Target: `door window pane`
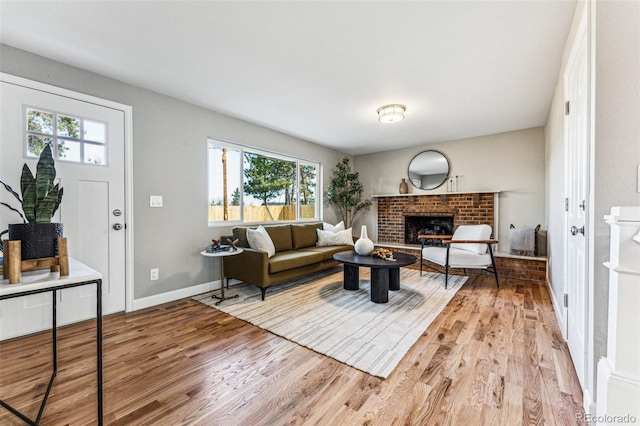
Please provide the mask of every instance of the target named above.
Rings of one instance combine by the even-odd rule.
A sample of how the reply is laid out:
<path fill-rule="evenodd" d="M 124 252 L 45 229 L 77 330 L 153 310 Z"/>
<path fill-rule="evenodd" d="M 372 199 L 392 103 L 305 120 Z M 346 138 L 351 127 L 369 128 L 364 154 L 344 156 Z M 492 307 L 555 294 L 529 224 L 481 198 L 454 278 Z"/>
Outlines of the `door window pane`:
<path fill-rule="evenodd" d="M 97 121 L 85 120 L 84 123 L 84 139 L 90 141 L 103 143 L 106 142 L 106 123 L 98 122 Z"/>
<path fill-rule="evenodd" d="M 28 135 L 27 142 L 27 156 L 32 157 L 39 157 L 45 145 L 53 143 L 53 138 L 49 137 L 30 135 Z"/>
<path fill-rule="evenodd" d="M 58 136 L 67 137 L 76 139 L 80 139 L 80 119 L 64 116 L 58 115 Z"/>
<path fill-rule="evenodd" d="M 60 140 L 58 143 L 58 159 L 73 162 L 81 162 L 81 145 L 79 142 L 64 140 Z"/>
<path fill-rule="evenodd" d="M 104 145 L 84 144 L 84 163 L 99 164 L 103 165 L 106 164 L 106 150 Z"/>
<path fill-rule="evenodd" d="M 54 127 L 54 114 L 36 110 L 32 109 L 27 109 L 27 130 L 30 132 L 52 135 Z"/>

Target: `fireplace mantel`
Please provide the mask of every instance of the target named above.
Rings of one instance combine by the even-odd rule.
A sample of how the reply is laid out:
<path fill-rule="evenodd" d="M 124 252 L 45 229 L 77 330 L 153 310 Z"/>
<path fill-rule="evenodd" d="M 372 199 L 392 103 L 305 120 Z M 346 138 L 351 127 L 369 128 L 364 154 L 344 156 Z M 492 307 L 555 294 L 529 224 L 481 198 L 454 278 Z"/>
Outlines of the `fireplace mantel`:
<path fill-rule="evenodd" d="M 469 194 L 488 193 L 492 193 L 497 194 L 503 191 L 499 190 L 488 190 L 484 191 L 473 191 L 451 192 L 428 193 L 424 192 L 419 193 L 397 194 L 375 194 L 370 197 L 374 198 L 397 197 L 420 196 L 433 196 L 454 195 Z"/>

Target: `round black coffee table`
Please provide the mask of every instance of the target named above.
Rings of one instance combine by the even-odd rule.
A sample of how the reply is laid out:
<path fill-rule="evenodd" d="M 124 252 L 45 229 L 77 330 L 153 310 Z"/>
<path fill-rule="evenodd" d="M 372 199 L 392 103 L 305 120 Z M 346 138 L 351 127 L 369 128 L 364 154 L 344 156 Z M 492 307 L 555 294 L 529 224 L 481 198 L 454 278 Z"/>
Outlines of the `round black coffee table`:
<path fill-rule="evenodd" d="M 400 267 L 412 264 L 417 261 L 417 257 L 403 253 L 393 253 L 394 261 L 390 261 L 371 256 L 363 256 L 359 255 L 354 251 L 343 251 L 333 255 L 333 259 L 344 264 L 344 271 L 343 286 L 345 290 L 359 290 L 359 267 L 367 267 L 371 269 L 371 301 L 375 303 L 388 303 L 388 290 L 400 290 Z"/>

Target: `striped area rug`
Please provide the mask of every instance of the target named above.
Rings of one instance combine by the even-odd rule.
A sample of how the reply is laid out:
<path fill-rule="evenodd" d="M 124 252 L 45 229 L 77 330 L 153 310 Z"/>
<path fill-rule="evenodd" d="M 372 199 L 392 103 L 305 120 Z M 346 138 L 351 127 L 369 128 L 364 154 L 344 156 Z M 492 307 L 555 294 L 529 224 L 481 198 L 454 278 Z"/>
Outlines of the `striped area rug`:
<path fill-rule="evenodd" d="M 369 268 L 360 268 L 360 288 L 357 292 L 343 290 L 342 266 L 326 272 L 315 274 L 268 288 L 265 302 L 261 301 L 260 290 L 255 286 L 244 283 L 230 287 L 228 294 L 239 294 L 238 298 L 226 300 L 216 307 L 211 292 L 199 295 L 194 299 L 320 353 L 375 376 L 386 378 L 416 341 L 448 303 L 467 278 L 463 276 L 450 276 L 448 289 L 444 290 L 444 274 L 427 273 L 420 277 L 417 270 L 401 268 L 401 290 L 389 292 L 389 303 L 377 304 L 370 301 Z"/>

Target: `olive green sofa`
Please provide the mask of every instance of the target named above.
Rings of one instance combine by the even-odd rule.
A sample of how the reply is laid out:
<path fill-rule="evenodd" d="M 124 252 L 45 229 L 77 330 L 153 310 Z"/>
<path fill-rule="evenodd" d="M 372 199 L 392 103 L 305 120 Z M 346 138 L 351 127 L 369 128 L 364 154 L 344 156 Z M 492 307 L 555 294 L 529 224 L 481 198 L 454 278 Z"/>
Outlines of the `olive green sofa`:
<path fill-rule="evenodd" d="M 344 245 L 317 247 L 317 229 L 322 229 L 322 222 L 301 224 L 268 225 L 264 226 L 274 244 L 276 253 L 273 257 L 269 258 L 267 252 L 252 249 L 248 244 L 246 232 L 247 228 L 255 229 L 255 227 L 238 226 L 233 228 L 233 238 L 239 240 L 237 246 L 242 247 L 244 251 L 238 255 L 224 257 L 224 274 L 228 280 L 235 279 L 258 286 L 262 293 L 262 300 L 264 300 L 267 287 L 311 273 L 329 268 L 338 264 L 332 257 L 337 252 L 354 249 L 352 245 Z"/>

